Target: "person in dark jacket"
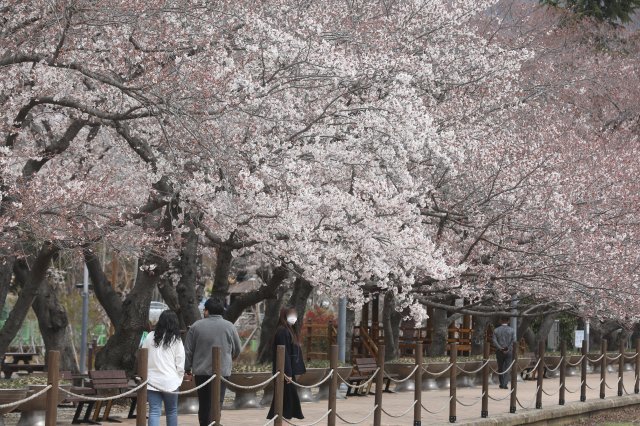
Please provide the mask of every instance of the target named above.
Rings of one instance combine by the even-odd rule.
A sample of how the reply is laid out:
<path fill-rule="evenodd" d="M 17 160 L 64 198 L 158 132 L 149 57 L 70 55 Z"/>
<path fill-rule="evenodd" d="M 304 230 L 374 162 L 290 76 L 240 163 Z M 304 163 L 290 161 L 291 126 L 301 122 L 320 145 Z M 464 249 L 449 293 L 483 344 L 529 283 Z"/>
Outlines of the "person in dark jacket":
<path fill-rule="evenodd" d="M 516 334 L 514 329 L 509 326 L 509 318 L 501 318 L 501 325 L 493 331 L 493 342 L 496 352 L 497 364 L 499 372 L 505 372 L 499 375 L 500 388 L 507 390 L 510 376 L 509 372 L 506 371 L 509 367 L 513 360 L 513 348 L 516 341 Z"/>
<path fill-rule="evenodd" d="M 304 374 L 306 371 L 299 339 L 294 327 L 298 319 L 295 308 L 290 307 L 281 309 L 277 330 L 274 336 L 272 345 L 273 355 L 272 371 L 275 375 L 276 369 L 276 360 L 277 348 L 280 344 L 285 347 L 285 379 L 283 395 L 283 418 L 288 419 L 295 418 L 304 419 L 298 394 L 294 384 L 292 383 L 297 375 Z M 271 419 L 275 416 L 274 409 L 274 399 L 272 402 L 267 418 Z"/>

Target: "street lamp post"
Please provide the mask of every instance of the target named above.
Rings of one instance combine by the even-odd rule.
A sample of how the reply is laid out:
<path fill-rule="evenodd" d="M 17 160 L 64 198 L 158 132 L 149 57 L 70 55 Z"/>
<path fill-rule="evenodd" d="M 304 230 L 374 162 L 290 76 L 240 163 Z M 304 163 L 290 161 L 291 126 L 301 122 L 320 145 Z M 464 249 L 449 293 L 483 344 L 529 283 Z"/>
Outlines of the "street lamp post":
<path fill-rule="evenodd" d="M 84 277 L 82 287 L 82 320 L 81 339 L 80 360 L 80 364 L 79 368 L 82 375 L 87 373 L 87 348 L 88 344 L 87 340 L 88 324 L 89 296 L 89 277 L 88 270 L 85 263 L 84 268 Z"/>

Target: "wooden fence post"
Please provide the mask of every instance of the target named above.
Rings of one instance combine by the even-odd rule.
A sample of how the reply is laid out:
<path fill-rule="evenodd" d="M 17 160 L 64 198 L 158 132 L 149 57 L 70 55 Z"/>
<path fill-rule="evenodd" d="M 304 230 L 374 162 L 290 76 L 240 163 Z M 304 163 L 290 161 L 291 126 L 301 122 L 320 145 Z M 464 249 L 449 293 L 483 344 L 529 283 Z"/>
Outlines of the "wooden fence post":
<path fill-rule="evenodd" d="M 511 385 L 510 408 L 510 413 L 516 413 L 517 398 L 517 394 L 518 362 L 518 343 L 514 341 L 513 348 L 513 362 L 512 367 L 510 371 L 511 377 Z"/>
<path fill-rule="evenodd" d="M 587 345 L 587 341 L 583 339 L 581 351 L 582 356 L 581 371 L 580 401 L 585 403 L 586 399 L 586 388 L 587 368 L 589 360 L 588 359 Z"/>
<path fill-rule="evenodd" d="M 335 426 L 336 422 L 337 397 L 338 363 L 338 345 L 331 345 L 330 356 L 330 368 L 332 372 L 333 370 L 332 376 L 329 381 L 329 386 L 328 409 L 330 412 L 328 416 L 327 425 L 330 426 Z"/>
<path fill-rule="evenodd" d="M 384 384 L 384 373 L 385 351 L 385 345 L 382 344 L 378 346 L 377 363 L 379 370 L 375 380 L 376 384 L 375 393 L 375 398 L 374 402 L 376 407 L 374 411 L 374 426 L 381 426 L 382 408 L 382 396 Z"/>
<path fill-rule="evenodd" d="M 623 339 L 620 339 L 619 347 L 620 355 L 618 366 L 618 396 L 623 396 L 623 383 L 624 365 L 625 343 Z"/>
<path fill-rule="evenodd" d="M 636 339 L 635 344 L 636 351 L 635 364 L 635 380 L 634 393 L 636 394 L 640 393 L 640 339 Z"/>
<path fill-rule="evenodd" d="M 600 399 L 605 399 L 606 385 L 607 359 L 607 340 L 602 338 L 601 349 L 601 356 L 602 354 L 601 363 L 601 372 L 600 376 L 601 380 L 600 385 Z"/>
<path fill-rule="evenodd" d="M 449 423 L 455 423 L 457 418 L 457 411 L 456 413 L 457 405 L 457 346 L 455 342 L 449 344 L 450 356 L 450 368 L 449 372 L 450 386 L 449 416 Z"/>
<path fill-rule="evenodd" d="M 279 373 L 275 380 L 274 395 L 273 394 L 274 402 L 274 414 L 276 417 L 274 421 L 274 426 L 282 426 L 283 422 L 283 408 L 285 373 L 285 348 L 282 344 L 277 346 L 276 361 L 276 371 Z"/>
<path fill-rule="evenodd" d="M 415 366 L 416 370 L 414 373 L 414 381 L 415 385 L 414 394 L 414 399 L 415 403 L 414 408 L 414 421 L 413 426 L 421 426 L 422 404 L 422 376 L 423 372 L 422 368 L 423 358 L 423 350 L 421 341 L 417 341 L 415 345 Z"/>
<path fill-rule="evenodd" d="M 561 343 L 561 352 L 560 367 L 559 365 L 560 371 L 560 378 L 559 399 L 559 405 L 565 405 L 566 375 L 567 354 L 566 347 L 566 342 L 563 340 Z"/>
<path fill-rule="evenodd" d="M 539 361 L 537 371 L 537 382 L 536 405 L 536 409 L 542 409 L 542 400 L 544 373 L 545 363 L 544 359 L 545 353 L 545 342 L 542 340 L 538 342 L 538 357 Z"/>
<path fill-rule="evenodd" d="M 209 416 L 209 421 L 210 423 L 215 421 L 215 424 L 220 424 L 221 414 L 221 380 L 222 376 L 221 369 L 221 348 L 216 346 L 212 347 L 212 372 L 215 376 L 210 385 L 211 387 L 211 408 Z"/>
<path fill-rule="evenodd" d="M 46 395 L 46 403 L 45 426 L 55 426 L 57 419 L 57 410 L 59 386 L 60 358 L 60 351 L 49 351 L 47 358 L 47 376 L 48 374 L 47 384 L 53 386 L 48 391 Z"/>
<path fill-rule="evenodd" d="M 481 414 L 481 418 L 488 418 L 488 389 L 490 369 L 488 364 L 490 353 L 490 347 L 489 342 L 485 339 L 483 343 L 483 358 L 482 362 L 485 364 L 482 370 L 482 391 Z"/>
<path fill-rule="evenodd" d="M 140 388 L 137 393 L 136 412 L 136 426 L 145 426 L 147 423 L 147 390 L 148 386 L 145 385 Z M 142 348 L 138 350 L 137 369 L 137 373 L 142 382 L 146 381 L 148 376 L 148 348 Z"/>

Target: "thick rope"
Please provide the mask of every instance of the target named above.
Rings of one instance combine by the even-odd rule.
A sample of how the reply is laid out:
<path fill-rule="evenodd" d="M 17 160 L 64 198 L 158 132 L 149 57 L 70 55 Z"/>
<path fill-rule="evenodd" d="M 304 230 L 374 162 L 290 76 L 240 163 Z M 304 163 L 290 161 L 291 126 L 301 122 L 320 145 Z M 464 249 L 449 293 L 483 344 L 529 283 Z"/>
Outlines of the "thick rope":
<path fill-rule="evenodd" d="M 552 369 L 549 367 L 548 367 L 546 363 L 544 364 L 546 369 L 550 372 L 554 372 L 557 371 L 560 367 L 564 358 L 565 357 L 561 357 L 557 365 Z"/>
<path fill-rule="evenodd" d="M 336 415 L 339 419 L 348 424 L 358 424 L 363 422 L 369 418 L 375 411 L 378 407 L 378 405 L 375 405 L 373 408 L 365 417 L 358 421 L 352 422 L 347 420 L 341 416 L 336 411 Z"/>
<path fill-rule="evenodd" d="M 155 390 L 159 392 L 171 394 L 182 395 L 191 393 L 198 390 L 203 387 L 212 382 L 216 375 L 214 374 L 208 379 L 204 382 L 196 387 L 195 388 L 183 391 L 171 391 L 165 390 L 153 385 L 149 384 L 149 388 L 154 388 L 148 390 Z"/>
<path fill-rule="evenodd" d="M 477 405 L 480 401 L 481 403 L 482 399 L 479 399 L 472 403 L 468 404 L 466 404 L 461 401 L 456 396 L 456 402 L 461 405 L 465 407 L 471 407 Z M 484 391 L 483 394 L 482 393 L 481 398 L 485 395 Z"/>
<path fill-rule="evenodd" d="M 522 405 L 522 403 L 518 400 L 520 399 L 516 397 L 516 401 L 519 406 L 523 409 L 529 409 L 533 407 L 534 406 L 537 399 L 537 393 L 540 388 L 539 385 L 536 391 L 536 397 L 533 401 L 532 404 L 526 407 Z"/>
<path fill-rule="evenodd" d="M 579 388 L 573 391 L 570 390 L 566 385 L 565 383 L 565 391 L 572 394 L 576 393 L 579 389 L 580 390 Z"/>
<path fill-rule="evenodd" d="M 410 405 L 407 410 L 406 410 L 402 413 L 398 415 L 395 415 L 388 412 L 383 408 L 381 408 L 382 412 L 388 416 L 394 418 L 398 418 L 402 417 L 407 414 L 410 410 L 412 410 L 418 401 L 416 400 L 415 399 L 412 405 L 411 403 L 411 407 Z"/>
<path fill-rule="evenodd" d="M 39 397 L 40 396 L 45 393 L 52 388 L 52 385 L 47 385 L 47 386 L 36 393 L 33 394 L 23 399 L 9 403 L 4 404 L 0 405 L 0 409 L 5 409 L 14 407 Z"/>
<path fill-rule="evenodd" d="M 501 372 L 497 371 L 498 370 L 491 368 L 493 367 L 489 367 L 492 372 L 499 375 L 505 374 L 509 372 L 514 365 L 516 361 L 514 360 L 513 360 L 507 369 Z"/>
<path fill-rule="evenodd" d="M 386 378 L 395 383 L 402 383 L 408 380 L 413 377 L 414 374 L 420 366 L 421 365 L 415 365 L 414 369 L 404 378 L 402 379 L 395 379 L 392 377 L 385 371 L 384 374 Z"/>
<path fill-rule="evenodd" d="M 602 360 L 602 358 L 606 355 L 602 354 L 601 356 L 595 359 L 590 359 L 592 358 L 587 357 L 587 359 L 589 362 L 596 363 Z"/>
<path fill-rule="evenodd" d="M 638 353 L 636 353 L 632 356 L 623 355 L 625 359 L 630 360 L 635 359 L 638 355 Z"/>
<path fill-rule="evenodd" d="M 489 362 L 487 359 L 478 369 L 472 371 L 468 371 L 458 366 L 457 365 L 458 370 L 466 374 L 475 374 L 483 370 L 485 366 L 487 366 Z"/>
<path fill-rule="evenodd" d="M 370 383 L 376 378 L 377 374 L 380 370 L 378 367 L 368 380 L 359 385 L 355 385 L 349 384 L 338 372 L 338 378 L 346 385 L 352 389 L 361 389 L 368 385 Z"/>
<path fill-rule="evenodd" d="M 543 389 L 542 390 L 543 393 L 548 396 L 554 396 L 558 394 L 560 389 L 563 386 L 561 385 L 560 385 L 557 390 L 553 393 L 549 393 Z"/>
<path fill-rule="evenodd" d="M 597 390 L 597 388 L 594 388 L 590 386 L 586 383 L 586 380 L 582 381 L 582 385 L 583 383 L 588 389 L 593 390 Z M 602 379 L 601 378 L 600 383 L 602 383 Z"/>
<path fill-rule="evenodd" d="M 290 425 L 295 426 L 314 426 L 318 424 L 323 420 L 330 414 L 332 410 L 330 408 L 328 411 L 324 413 L 322 417 L 321 417 L 317 420 L 315 422 L 302 425 L 294 423 L 285 418 L 283 418 L 284 422 L 285 422 Z"/>
<path fill-rule="evenodd" d="M 621 353 L 616 356 L 614 357 L 607 356 L 607 360 L 614 361 L 619 359 L 622 355 Z"/>
<path fill-rule="evenodd" d="M 585 357 L 585 355 L 582 355 L 576 363 L 572 363 L 568 361 L 567 360 L 566 364 L 571 367 L 575 367 L 581 364 Z"/>
<path fill-rule="evenodd" d="M 427 368 L 422 367 L 423 371 L 433 377 L 438 377 L 442 375 L 447 372 L 447 371 L 453 367 L 453 363 L 449 364 L 447 368 L 442 371 L 438 373 L 431 372 L 426 369 Z"/>
<path fill-rule="evenodd" d="M 292 380 L 291 383 L 300 388 L 307 389 L 311 389 L 320 386 L 333 376 L 334 371 L 332 368 L 327 375 L 319 382 L 315 384 L 307 386 L 308 385 L 303 385 Z"/>
<path fill-rule="evenodd" d="M 490 395 L 487 395 L 489 399 L 493 400 L 494 401 L 502 401 L 508 399 L 506 398 L 510 398 L 512 393 L 513 393 L 514 389 L 513 387 L 506 396 L 501 398 L 495 398 Z"/>
<path fill-rule="evenodd" d="M 279 416 L 280 415 L 275 415 L 273 418 L 268 420 L 263 426 L 267 426 L 273 423 Z"/>
<path fill-rule="evenodd" d="M 113 400 L 125 397 L 131 394 L 135 393 L 143 387 L 147 385 L 148 380 L 146 380 L 134 388 L 131 389 L 121 394 L 101 398 L 97 397 L 93 397 L 85 395 L 76 394 L 63 388 L 58 388 L 63 392 L 73 397 L 88 401 L 106 401 Z"/>
<path fill-rule="evenodd" d="M 450 396 L 449 400 L 439 409 L 436 411 L 432 411 L 428 409 L 421 403 L 422 408 L 427 412 L 434 415 L 439 413 L 446 409 L 453 397 L 454 396 Z"/>
<path fill-rule="evenodd" d="M 255 385 L 247 386 L 243 386 L 232 382 L 228 380 L 221 376 L 221 380 L 226 384 L 239 389 L 246 390 L 255 390 L 263 388 L 276 378 L 276 377 L 281 373 L 277 372 L 275 374 L 265 381 L 261 383 Z"/>
<path fill-rule="evenodd" d="M 214 426 L 216 423 L 215 419 L 214 421 L 209 424 L 208 426 Z"/>
<path fill-rule="evenodd" d="M 611 390 L 615 389 L 611 387 L 610 387 L 608 383 L 605 380 L 605 387 Z M 617 382 L 621 381 L 620 380 L 620 378 L 618 378 Z"/>

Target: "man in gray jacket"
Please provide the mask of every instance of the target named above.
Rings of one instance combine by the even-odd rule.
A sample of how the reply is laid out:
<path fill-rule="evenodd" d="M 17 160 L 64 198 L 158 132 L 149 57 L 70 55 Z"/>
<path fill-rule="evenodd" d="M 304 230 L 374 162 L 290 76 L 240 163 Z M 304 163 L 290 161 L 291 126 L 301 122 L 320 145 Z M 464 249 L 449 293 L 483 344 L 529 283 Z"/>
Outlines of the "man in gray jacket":
<path fill-rule="evenodd" d="M 221 347 L 221 375 L 227 378 L 231 375 L 232 362 L 240 353 L 241 343 L 235 326 L 223 318 L 224 306 L 220 301 L 211 298 L 205 303 L 204 312 L 204 318 L 195 322 L 188 330 L 185 341 L 185 373 L 194 375 L 196 387 L 205 382 L 213 375 L 212 366 L 212 347 Z M 199 409 L 198 415 L 200 426 L 206 426 L 210 424 L 211 400 L 211 387 L 210 383 L 198 389 Z M 226 386 L 222 382 L 221 387 L 221 405 L 223 403 Z"/>
<path fill-rule="evenodd" d="M 509 325 L 509 319 L 505 317 L 506 318 L 501 318 L 501 325 L 493 331 L 493 345 L 495 346 L 498 369 L 498 371 L 502 372 L 506 370 L 512 362 L 513 358 L 513 350 L 516 339 L 515 331 Z M 507 389 L 510 375 L 508 371 L 499 375 L 500 388 Z"/>

